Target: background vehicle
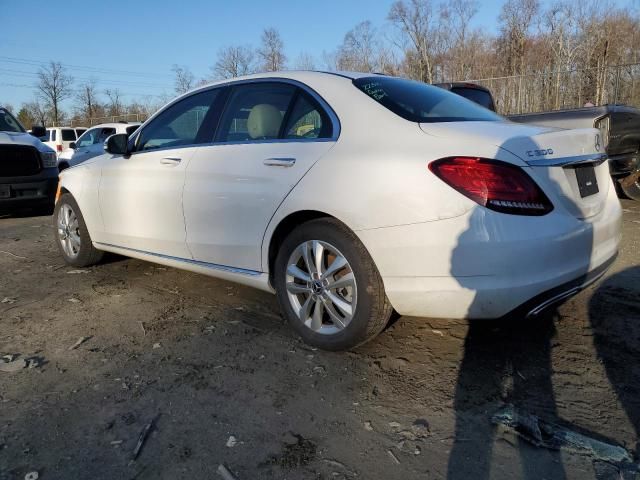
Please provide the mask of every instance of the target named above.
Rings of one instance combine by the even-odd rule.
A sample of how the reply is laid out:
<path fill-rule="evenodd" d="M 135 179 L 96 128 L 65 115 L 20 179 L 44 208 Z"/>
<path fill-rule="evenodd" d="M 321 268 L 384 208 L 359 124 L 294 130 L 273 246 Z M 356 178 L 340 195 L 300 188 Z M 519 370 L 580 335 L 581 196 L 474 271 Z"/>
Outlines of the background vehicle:
<path fill-rule="evenodd" d="M 83 162 L 98 155 L 104 154 L 104 143 L 109 136 L 118 133 L 124 133 L 130 136 L 142 124 L 138 122 L 129 123 L 125 122 L 119 123 L 107 123 L 94 126 L 87 130 L 84 134 L 80 136 L 76 142 L 71 142 L 68 149 L 64 150 L 58 157 L 58 164 L 60 171 Z"/>
<path fill-rule="evenodd" d="M 87 128 L 83 127 L 75 127 L 74 129 L 76 133 L 76 138 L 78 138 L 87 131 Z"/>
<path fill-rule="evenodd" d="M 599 129 L 603 140 L 603 146 L 609 158 L 610 173 L 615 181 L 616 188 L 630 198 L 640 201 L 640 109 L 623 105 L 606 105 L 600 106 L 567 109 L 538 113 L 511 115 L 506 117 L 513 121 L 519 123 L 569 129 L 594 127 Z M 495 105 L 490 90 L 482 86 L 470 83 L 449 83 L 436 85 L 458 94 L 494 111 Z"/>
<path fill-rule="evenodd" d="M 56 153 L 58 155 L 64 150 L 68 148 L 71 142 L 75 142 L 77 138 L 75 129 L 70 127 L 51 127 L 46 129 L 46 136 L 44 143 L 53 149 Z"/>
<path fill-rule="evenodd" d="M 51 214 L 53 207 L 58 178 L 57 162 L 55 152 L 49 147 L 43 144 L 37 137 L 45 134 L 43 127 L 32 127 L 33 134 L 29 134 L 16 119 L 5 108 L 0 108 L 0 212 L 14 212 L 23 208 L 36 208 L 45 213 Z"/>
<path fill-rule="evenodd" d="M 107 154 L 61 173 L 61 196 L 56 206 L 57 244 L 66 262 L 77 267 L 98 262 L 104 250 L 227 279 L 276 293 L 284 316 L 306 342 L 328 350 L 350 348 L 374 338 L 385 326 L 393 308 L 402 315 L 453 318 L 497 318 L 518 311 L 533 315 L 553 302 L 574 294 L 607 270 L 618 252 L 621 212 L 602 152 L 597 152 L 599 133 L 597 129 L 561 130 L 515 124 L 459 96 L 422 83 L 387 76 L 349 73 L 290 72 L 259 74 L 196 89 L 168 104 L 131 135 L 113 134 L 106 142 Z"/>

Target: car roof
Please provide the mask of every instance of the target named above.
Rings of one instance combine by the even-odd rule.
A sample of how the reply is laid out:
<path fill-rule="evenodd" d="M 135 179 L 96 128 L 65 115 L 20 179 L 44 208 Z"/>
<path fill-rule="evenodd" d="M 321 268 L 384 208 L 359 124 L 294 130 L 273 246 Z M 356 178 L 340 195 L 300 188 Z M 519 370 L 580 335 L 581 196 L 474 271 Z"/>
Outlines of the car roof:
<path fill-rule="evenodd" d="M 129 122 L 125 123 L 119 122 L 108 122 L 110 123 L 105 123 L 94 125 L 88 128 L 88 129 L 99 128 L 111 128 L 124 127 L 124 128 L 132 126 L 139 126 L 143 124 L 140 122 Z"/>
<path fill-rule="evenodd" d="M 203 85 L 191 90 L 193 92 L 213 86 L 229 84 L 237 82 L 246 81 L 254 79 L 267 79 L 271 78 L 275 79 L 306 80 L 318 79 L 319 81 L 339 77 L 351 80 L 359 78 L 377 75 L 382 75 L 377 73 L 370 73 L 346 71 L 331 71 L 309 70 L 290 70 L 288 71 L 283 71 L 265 72 L 247 75 L 226 79 L 211 82 Z"/>

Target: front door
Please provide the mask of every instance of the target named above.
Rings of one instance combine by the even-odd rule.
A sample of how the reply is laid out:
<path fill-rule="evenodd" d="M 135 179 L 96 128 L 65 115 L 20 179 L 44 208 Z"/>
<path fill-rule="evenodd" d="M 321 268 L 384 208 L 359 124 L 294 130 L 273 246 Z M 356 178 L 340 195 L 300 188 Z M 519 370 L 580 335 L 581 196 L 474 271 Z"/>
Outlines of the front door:
<path fill-rule="evenodd" d="M 217 90 L 207 90 L 187 97 L 169 106 L 143 127 L 136 137 L 134 152 L 128 157 L 116 156 L 103 164 L 99 195 L 104 225 L 104 243 L 151 253 L 190 259 L 191 255 L 186 244 L 186 236 L 182 202 L 186 170 L 201 141 L 202 129 L 210 128 L 208 115 L 217 94 Z"/>

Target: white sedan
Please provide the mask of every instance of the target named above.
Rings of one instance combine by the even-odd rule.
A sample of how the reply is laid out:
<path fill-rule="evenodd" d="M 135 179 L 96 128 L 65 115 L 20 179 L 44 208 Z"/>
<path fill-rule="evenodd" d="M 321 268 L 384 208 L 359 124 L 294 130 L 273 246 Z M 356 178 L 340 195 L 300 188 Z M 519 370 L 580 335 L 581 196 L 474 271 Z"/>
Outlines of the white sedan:
<path fill-rule="evenodd" d="M 107 153 L 62 172 L 55 214 L 56 239 L 66 262 L 77 267 L 94 264 L 107 251 L 226 279 L 276 293 L 284 315 L 306 342 L 325 349 L 347 349 L 368 341 L 385 327 L 393 310 L 403 315 L 474 319 L 534 315 L 547 306 L 575 293 L 604 273 L 616 257 L 620 236 L 621 209 L 615 194 L 599 133 L 596 129 L 560 130 L 515 124 L 453 93 L 417 82 L 381 75 L 346 73 L 288 72 L 255 75 L 208 85 L 177 98 L 149 119 L 129 140 L 125 134 L 112 135 L 104 145 Z"/>

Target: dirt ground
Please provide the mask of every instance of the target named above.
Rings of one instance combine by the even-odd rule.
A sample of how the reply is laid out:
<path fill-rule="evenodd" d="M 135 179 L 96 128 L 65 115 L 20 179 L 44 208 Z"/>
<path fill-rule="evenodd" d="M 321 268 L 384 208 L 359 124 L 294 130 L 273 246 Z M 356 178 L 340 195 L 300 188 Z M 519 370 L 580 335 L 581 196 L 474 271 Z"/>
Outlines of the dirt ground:
<path fill-rule="evenodd" d="M 624 238 L 619 258 L 604 279 L 537 321 L 475 324 L 420 318 L 400 318 L 374 341 L 352 353 L 329 353 L 313 349 L 300 342 L 281 319 L 274 296 L 224 282 L 139 261 L 111 256 L 102 265 L 77 271 L 64 265 L 54 245 L 49 217 L 0 218 L 0 354 L 26 360 L 28 366 L 13 373 L 0 372 L 0 479 L 21 479 L 34 470 L 43 479 L 214 479 L 221 463 L 238 479 L 513 479 L 620 479 L 617 467 L 577 452 L 536 447 L 506 429 L 492 426 L 491 416 L 505 404 L 583 434 L 639 453 L 640 401 L 640 204 L 624 200 Z M 153 422 L 137 460 L 131 458 L 142 431 Z"/>

